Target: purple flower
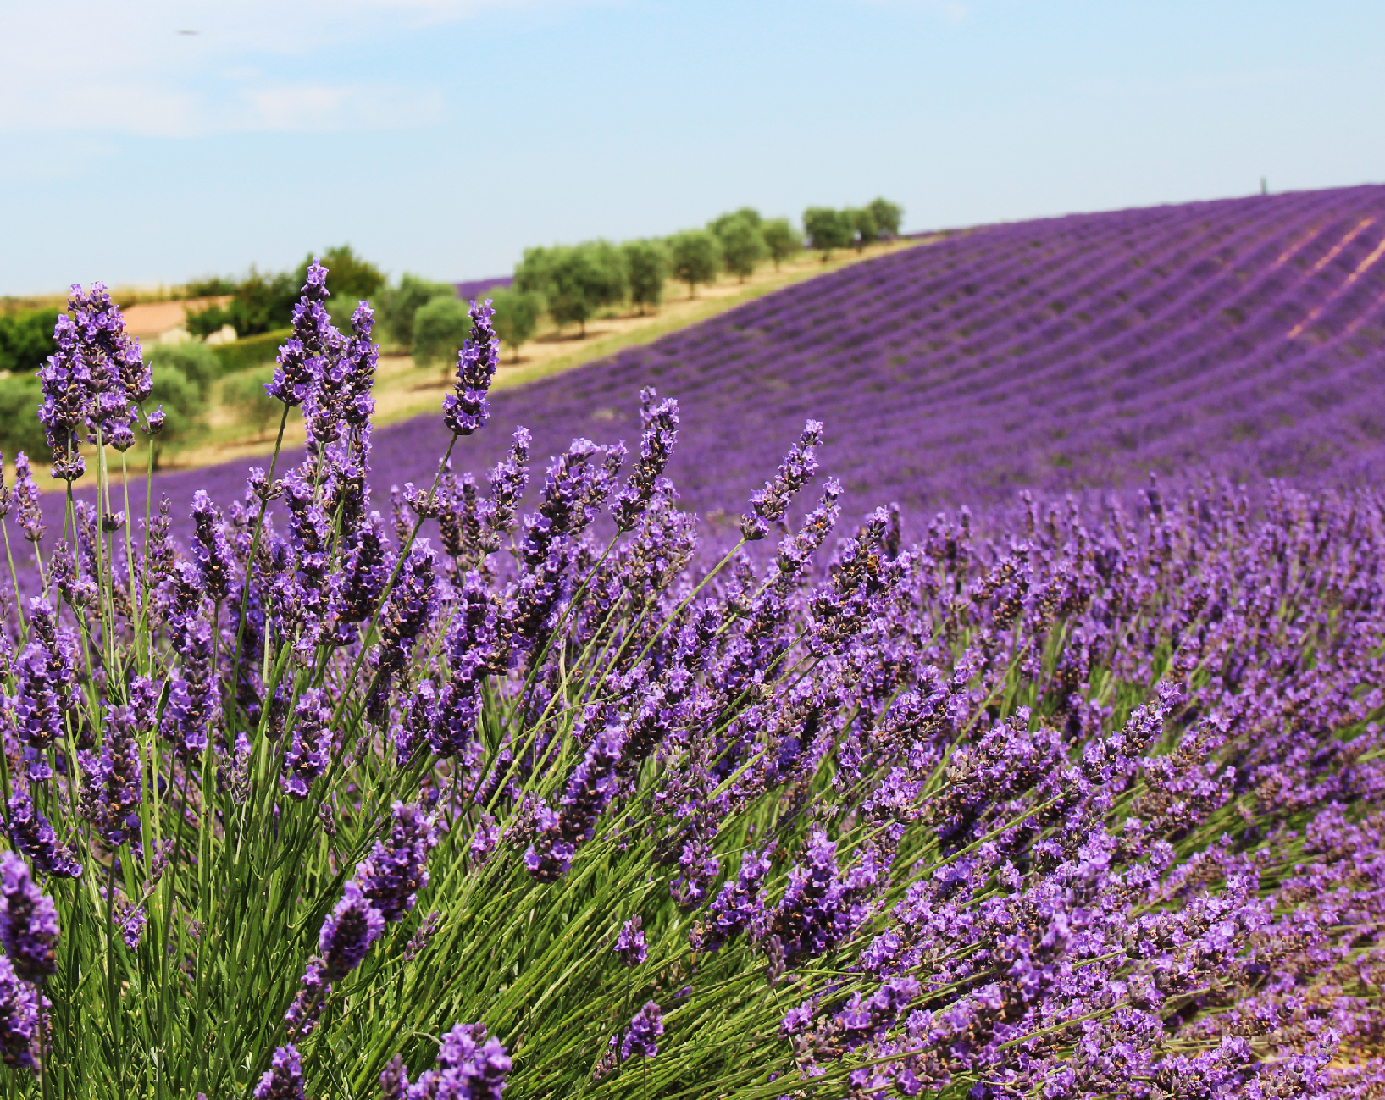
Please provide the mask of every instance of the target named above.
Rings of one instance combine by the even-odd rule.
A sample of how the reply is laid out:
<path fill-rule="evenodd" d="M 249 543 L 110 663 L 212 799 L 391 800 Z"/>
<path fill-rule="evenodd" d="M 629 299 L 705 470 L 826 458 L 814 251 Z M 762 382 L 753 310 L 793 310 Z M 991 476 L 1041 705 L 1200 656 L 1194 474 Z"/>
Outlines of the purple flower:
<path fill-rule="evenodd" d="M 199 489 L 193 494 L 192 515 L 194 523 L 193 553 L 198 567 L 202 591 L 215 602 L 224 601 L 230 589 L 234 567 L 230 548 L 225 535 L 221 513 L 213 504 L 205 490 Z"/>
<path fill-rule="evenodd" d="M 319 948 L 322 959 L 322 977 L 329 982 L 336 981 L 348 974 L 360 964 L 369 948 L 384 930 L 385 919 L 367 900 L 359 884 L 354 880 L 348 880 L 344 888 L 344 895 L 324 922 L 319 937 Z"/>
<path fill-rule="evenodd" d="M 396 1056 L 380 1076 L 382 1090 L 387 1100 L 476 1100 L 500 1100 L 512 1062 L 503 1045 L 494 1037 L 489 1037 L 483 1024 L 456 1026 L 443 1036 L 438 1054 L 438 1068 L 426 1071 L 410 1086 L 401 1058 Z"/>
<path fill-rule="evenodd" d="M 660 481 L 677 436 L 678 422 L 678 402 L 669 398 L 656 406 L 652 404 L 657 392 L 651 387 L 641 391 L 641 417 L 643 425 L 640 456 L 624 489 L 616 496 L 613 510 L 618 531 L 625 532 L 633 529 L 639 517 L 647 507 Z"/>
<path fill-rule="evenodd" d="M 641 926 L 641 918 L 637 916 L 623 924 L 614 949 L 617 956 L 626 967 L 634 967 L 646 961 L 647 955 L 645 936 Z"/>
<path fill-rule="evenodd" d="M 24 452 L 20 450 L 15 457 L 15 467 L 14 502 L 19 523 L 26 539 L 35 545 L 41 540 L 45 529 L 38 490 L 32 475 L 29 460 Z"/>
<path fill-rule="evenodd" d="M 301 1057 L 295 1046 L 289 1044 L 276 1050 L 271 1060 L 271 1068 L 263 1074 L 253 1093 L 255 1100 L 304 1100 Z"/>
<path fill-rule="evenodd" d="M 8 1066 L 15 1068 L 37 1068 L 34 1052 L 38 1033 L 39 994 L 34 986 L 18 977 L 9 958 L 0 955 L 0 1059 Z"/>
<path fill-rule="evenodd" d="M 30 640 L 15 662 L 15 694 L 10 701 L 17 739 L 34 749 L 43 749 L 63 737 L 66 731 L 66 718 L 76 709 L 75 684 L 77 661 L 76 643 L 71 631 L 58 626 L 55 614 L 45 599 L 35 597 L 29 602 Z"/>
<path fill-rule="evenodd" d="M 478 549 L 484 554 L 496 553 L 516 523 L 518 503 L 529 481 L 529 450 L 531 439 L 529 431 L 522 426 L 517 428 L 507 457 L 493 468 L 488 478 L 491 496 L 477 503 Z"/>
<path fill-rule="evenodd" d="M 769 532 L 769 523 L 781 519 L 784 515 L 790 498 L 809 481 L 817 469 L 816 448 L 822 443 L 823 426 L 820 422 L 808 419 L 800 438 L 792 447 L 781 465 L 775 478 L 765 484 L 764 488 L 753 493 L 751 499 L 751 511 L 742 517 L 740 528 L 745 539 L 753 541 L 764 538 Z"/>
<path fill-rule="evenodd" d="M 737 880 L 726 882 L 708 908 L 706 918 L 695 924 L 690 942 L 695 951 L 714 952 L 741 932 L 753 927 L 763 919 L 764 912 L 761 892 L 764 881 L 772 868 L 768 849 L 761 852 L 750 850 L 743 857 Z"/>
<path fill-rule="evenodd" d="M 298 698 L 294 713 L 295 718 L 284 754 L 284 773 L 279 780 L 283 789 L 294 800 L 302 801 L 308 797 L 312 783 L 323 775 L 331 762 L 333 735 L 330 725 L 332 709 L 322 689 L 312 688 Z"/>
<path fill-rule="evenodd" d="M 543 805 L 540 810 L 538 835 L 524 857 L 526 865 L 536 880 L 553 881 L 567 872 L 578 845 L 593 836 L 596 823 L 616 793 L 618 780 L 616 772 L 626 737 L 626 730 L 613 712 L 606 715 L 606 725 L 596 736 L 572 774 L 556 814 Z"/>
<path fill-rule="evenodd" d="M 471 301 L 470 314 L 473 325 L 473 337 L 465 341 L 459 353 L 454 393 L 448 395 L 443 401 L 444 423 L 454 435 L 469 435 L 483 426 L 489 415 L 487 392 L 499 361 L 500 342 L 492 326 L 494 311 L 491 300 L 487 299 L 481 304 Z"/>
<path fill-rule="evenodd" d="M 392 809 L 392 822 L 388 837 L 383 841 L 377 841 L 367 859 L 357 866 L 355 877 L 365 897 L 387 922 L 398 922 L 414 907 L 418 891 L 427 886 L 429 880 L 426 864 L 428 854 L 439 842 L 434 820 L 415 805 L 395 802 Z"/>
<path fill-rule="evenodd" d="M 209 731 L 220 720 L 221 710 L 218 688 L 211 665 L 212 637 L 210 623 L 198 617 L 186 627 L 182 667 L 170 680 L 168 697 L 164 707 L 160 732 L 173 746 L 179 757 L 188 762 L 198 759 L 209 744 Z"/>
<path fill-rule="evenodd" d="M 3 909 L 0 913 L 0 939 L 17 975 L 24 981 L 37 982 L 54 973 L 56 966 L 55 952 L 59 931 L 56 909 L 53 902 L 33 883 L 27 863 L 11 852 L 0 853 L 0 892 L 3 896 Z"/>
<path fill-rule="evenodd" d="M 32 860 L 38 870 L 56 877 L 78 878 L 84 869 L 68 846 L 60 844 L 47 818 L 35 808 L 29 794 L 17 789 L 9 800 L 7 822 L 9 836 L 16 849 Z"/>
<path fill-rule="evenodd" d="M 620 1046 L 620 1055 L 622 1062 L 635 1054 L 651 1059 L 658 1054 L 658 1040 L 664 1031 L 661 1007 L 655 1001 L 648 1001 L 634 1017 L 626 1030 Z"/>
<path fill-rule="evenodd" d="M 59 316 L 53 335 L 58 349 L 39 372 L 45 398 L 38 414 L 55 457 L 54 477 L 72 481 L 84 474 L 85 465 L 77 450 L 84 434 L 93 443 L 100 437 L 125 449 L 134 441 L 129 422 L 136 413 L 136 405 L 148 397 L 152 388 L 152 374 L 142 359 L 138 343 L 127 335 L 122 315 L 101 283 L 95 283 L 87 294 L 74 284 L 69 297 L 69 313 Z"/>
<path fill-rule="evenodd" d="M 324 304 L 330 292 L 326 288 L 327 269 L 315 260 L 308 269 L 302 295 L 293 312 L 293 336 L 281 346 L 273 379 L 265 387 L 266 393 L 290 407 L 301 404 L 308 398 L 323 376 L 328 361 L 340 355 L 342 337 L 332 326 Z"/>

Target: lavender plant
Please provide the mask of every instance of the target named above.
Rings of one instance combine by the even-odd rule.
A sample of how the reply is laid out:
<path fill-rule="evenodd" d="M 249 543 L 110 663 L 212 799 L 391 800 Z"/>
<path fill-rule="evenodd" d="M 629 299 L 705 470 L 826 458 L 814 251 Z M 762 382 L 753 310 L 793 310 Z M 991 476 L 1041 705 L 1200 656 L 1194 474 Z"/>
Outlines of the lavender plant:
<path fill-rule="evenodd" d="M 310 446 L 288 470 L 279 448 L 235 501 L 196 496 L 187 547 L 169 537 L 170 514 L 113 509 L 107 447 L 156 429 L 118 312 L 99 287 L 73 295 L 74 318 L 45 377 L 45 416 L 67 505 L 61 540 L 42 552 L 28 459 L 17 458 L 13 500 L 32 556 L 19 555 L 1 653 L 6 852 L 0 856 L 0 1047 L 8 1095 L 108 1097 L 820 1097 L 1375 1096 L 1385 1085 L 1382 705 L 1385 509 L 1375 493 L 1302 495 L 1274 486 L 1262 514 L 1225 484 L 1169 501 L 1152 486 L 1141 514 L 1085 515 L 1074 502 L 1027 500 L 1018 528 L 984 539 L 967 514 L 936 516 L 916 547 L 901 546 L 898 513 L 882 508 L 829 552 L 842 487 L 831 481 L 799 530 L 788 529 L 789 502 L 812 480 L 827 430 L 810 420 L 773 478 L 748 501 L 742 539 L 699 574 L 697 526 L 663 475 L 680 424 L 676 403 L 645 392 L 639 459 L 623 480 L 625 447 L 575 439 L 523 508 L 531 438 L 521 430 L 486 484 L 453 472 L 460 445 L 485 426 L 497 347 L 482 303 L 444 414 L 450 442 L 428 486 L 402 489 L 385 519 L 371 496 L 371 313 L 361 305 L 348 336 L 331 328 L 323 268 L 313 265 L 270 394 L 304 412 Z M 98 481 L 92 504 L 73 492 L 90 458 Z"/>

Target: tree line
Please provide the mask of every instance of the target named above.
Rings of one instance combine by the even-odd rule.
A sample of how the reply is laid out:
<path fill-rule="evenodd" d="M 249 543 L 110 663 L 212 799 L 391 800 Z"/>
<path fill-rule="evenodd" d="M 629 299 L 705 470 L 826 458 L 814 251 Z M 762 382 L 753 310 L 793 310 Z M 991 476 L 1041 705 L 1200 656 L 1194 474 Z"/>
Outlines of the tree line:
<path fill-rule="evenodd" d="M 704 228 L 686 230 L 664 238 L 645 238 L 616 244 L 603 240 L 564 245 L 526 248 L 509 287 L 487 292 L 495 303 L 497 333 L 517 358 L 519 346 L 534 335 L 539 319 L 546 314 L 559 329 L 572 324 L 585 336 L 585 324 L 603 310 L 626 302 L 644 312 L 661 305 L 667 280 L 686 282 L 690 298 L 725 272 L 744 282 L 763 263 L 772 262 L 776 268 L 808 245 L 820 252 L 825 263 L 835 249 L 864 246 L 899 235 L 903 210 L 899 205 L 879 197 L 866 207 L 837 210 L 815 206 L 804 212 L 802 233 L 786 218 L 766 218 L 749 206 L 714 217 Z M 448 305 L 438 300 L 419 312 L 415 321 L 414 355 L 419 362 L 431 361 L 468 329 L 464 304 Z"/>

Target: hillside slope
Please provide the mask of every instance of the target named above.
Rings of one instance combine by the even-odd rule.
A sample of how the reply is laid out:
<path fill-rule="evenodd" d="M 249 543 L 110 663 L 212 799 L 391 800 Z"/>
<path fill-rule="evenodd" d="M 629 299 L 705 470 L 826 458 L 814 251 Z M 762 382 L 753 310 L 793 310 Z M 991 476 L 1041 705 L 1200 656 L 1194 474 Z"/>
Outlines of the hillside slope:
<path fill-rule="evenodd" d="M 923 510 L 1013 500 L 1018 490 L 1121 489 L 1160 475 L 1287 476 L 1307 480 L 1344 478 L 1376 453 L 1385 430 L 1385 187 L 1370 186 L 1065 217 L 984 228 L 928 246 L 879 258 L 784 289 L 646 345 L 557 377 L 494 395 L 495 418 L 485 431 L 460 442 L 453 464 L 480 474 L 500 456 L 516 423 L 533 429 L 537 471 L 575 436 L 638 443 L 638 391 L 649 384 L 682 402 L 682 435 L 669 471 L 690 510 L 734 513 L 775 466 L 807 416 L 826 422 L 823 468 L 844 480 L 848 515 L 894 498 L 917 518 Z M 427 484 L 446 440 L 440 417 L 424 417 L 376 433 L 376 494 L 407 481 Z M 176 503 L 204 483 L 220 498 L 239 491 L 246 462 L 160 479 Z"/>

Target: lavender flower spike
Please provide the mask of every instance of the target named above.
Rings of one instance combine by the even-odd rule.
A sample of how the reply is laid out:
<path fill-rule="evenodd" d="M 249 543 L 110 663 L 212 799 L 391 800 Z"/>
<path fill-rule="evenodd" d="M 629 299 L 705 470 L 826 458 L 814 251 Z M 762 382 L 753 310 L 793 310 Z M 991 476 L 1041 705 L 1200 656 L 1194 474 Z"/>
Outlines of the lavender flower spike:
<path fill-rule="evenodd" d="M 255 1100 L 304 1100 L 301 1058 L 296 1048 L 290 1044 L 276 1050 L 271 1061 L 271 1068 L 263 1074 L 253 1093 Z"/>
<path fill-rule="evenodd" d="M 679 419 L 677 400 L 668 399 L 654 406 L 656 391 L 651 386 L 641 391 L 643 431 L 639 458 L 626 486 L 616 497 L 614 508 L 617 530 L 623 532 L 633 529 L 640 515 L 646 510 L 662 476 L 677 436 Z"/>
<path fill-rule="evenodd" d="M 371 906 L 357 883 L 350 879 L 345 885 L 343 898 L 324 922 L 319 936 L 319 948 L 324 960 L 324 977 L 329 981 L 337 980 L 354 970 L 363 959 L 368 949 L 384 930 L 384 919 L 380 912 Z"/>
<path fill-rule="evenodd" d="M 33 1051 L 38 1032 L 38 992 L 32 985 L 19 979 L 9 959 L 0 955 L 0 1061 L 13 1068 L 36 1068 Z"/>
<path fill-rule="evenodd" d="M 620 1055 L 622 1062 L 635 1054 L 648 1058 L 654 1058 L 658 1052 L 658 1039 L 664 1032 L 661 1007 L 655 1001 L 648 1001 L 635 1016 L 626 1032 L 620 1047 Z"/>
<path fill-rule="evenodd" d="M 799 439 L 790 449 L 775 478 L 765 484 L 764 488 L 753 493 L 751 499 L 751 511 L 743 516 L 740 527 L 745 539 L 752 541 L 764 538 L 769 532 L 769 523 L 784 517 L 790 498 L 809 481 L 818 468 L 815 450 L 822 443 L 823 424 L 809 418 Z"/>
<path fill-rule="evenodd" d="M 438 1068 L 426 1071 L 410 1085 L 401 1057 L 395 1056 L 380 1076 L 382 1093 L 389 1100 L 500 1100 L 513 1063 L 504 1046 L 495 1037 L 489 1037 L 483 1024 L 458 1025 L 442 1037 L 438 1054 Z"/>
<path fill-rule="evenodd" d="M 0 854 L 0 893 L 3 897 L 3 907 L 0 911 L 0 940 L 17 975 L 24 981 L 37 982 L 54 973 L 56 967 L 55 950 L 59 934 L 57 911 L 52 901 L 34 884 L 27 864 L 11 851 Z"/>
<path fill-rule="evenodd" d="M 445 397 L 443 405 L 445 424 L 454 435 L 469 435 L 483 426 L 489 415 L 487 392 L 499 362 L 500 343 L 492 324 L 494 312 L 491 298 L 479 305 L 473 300 L 470 305 L 470 314 L 473 324 L 473 339 L 465 341 L 458 358 L 457 377 L 454 392 Z"/>
<path fill-rule="evenodd" d="M 84 869 L 69 847 L 58 842 L 53 829 L 47 818 L 37 810 L 28 794 L 17 789 L 8 802 L 8 832 L 14 846 L 32 861 L 39 870 L 55 877 L 79 878 Z"/>
<path fill-rule="evenodd" d="M 628 967 L 634 967 L 646 961 L 647 953 L 645 936 L 641 926 L 642 918 L 637 916 L 623 924 L 614 949 L 623 964 Z"/>
<path fill-rule="evenodd" d="M 327 269 L 315 260 L 308 269 L 301 297 L 293 312 L 293 336 L 281 346 L 273 379 L 264 386 L 267 394 L 291 407 L 302 404 L 319 382 L 327 362 L 339 354 L 343 341 L 341 336 L 332 326 L 324 304 L 330 292 L 326 288 Z"/>

